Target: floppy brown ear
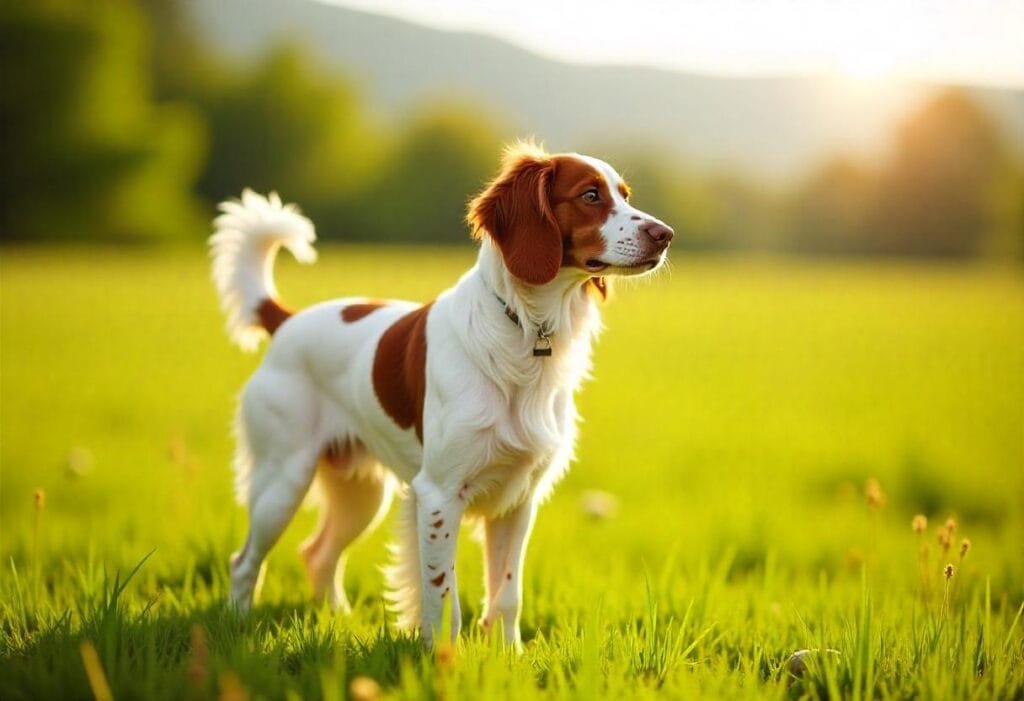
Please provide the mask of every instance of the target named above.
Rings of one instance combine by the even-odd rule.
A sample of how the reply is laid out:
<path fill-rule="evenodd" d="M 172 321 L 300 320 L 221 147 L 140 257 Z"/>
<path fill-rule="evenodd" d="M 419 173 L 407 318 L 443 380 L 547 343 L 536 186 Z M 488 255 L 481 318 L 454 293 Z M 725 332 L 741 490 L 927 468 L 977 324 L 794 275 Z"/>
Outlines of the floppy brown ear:
<path fill-rule="evenodd" d="M 511 152 L 506 157 L 502 170 L 486 189 L 470 203 L 467 219 L 476 237 L 486 230 L 501 250 L 506 266 L 514 276 L 530 284 L 544 284 L 554 279 L 560 268 L 563 254 L 561 236 L 549 202 L 549 192 L 554 170 L 554 160 L 545 156 Z"/>

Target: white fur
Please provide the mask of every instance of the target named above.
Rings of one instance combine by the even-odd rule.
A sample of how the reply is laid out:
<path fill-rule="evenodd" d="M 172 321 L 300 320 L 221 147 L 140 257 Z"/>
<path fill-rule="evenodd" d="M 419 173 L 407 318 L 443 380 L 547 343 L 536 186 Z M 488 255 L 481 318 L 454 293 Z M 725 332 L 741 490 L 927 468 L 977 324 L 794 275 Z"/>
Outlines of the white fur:
<path fill-rule="evenodd" d="M 228 334 L 243 350 L 254 350 L 267 333 L 259 324 L 255 309 L 263 299 L 277 297 L 273 277 L 273 264 L 278 248 L 284 245 L 302 264 L 316 261 L 316 252 L 312 245 L 316 238 L 313 225 L 293 204 L 283 205 L 277 193 L 270 193 L 267 199 L 246 188 L 240 201 L 224 201 L 219 208 L 222 214 L 214 221 L 216 232 L 210 239 L 213 277 L 227 321 Z"/>
<path fill-rule="evenodd" d="M 573 395 L 589 371 L 591 344 L 600 327 L 597 307 L 583 287 L 591 273 L 574 267 L 563 267 L 552 282 L 535 287 L 511 275 L 498 248 L 485 236 L 476 265 L 436 299 L 427 316 L 426 389 L 423 414 L 423 445 L 412 430 L 399 428 L 375 395 L 371 373 L 378 341 L 386 329 L 418 304 L 394 301 L 353 323 L 342 323 L 340 311 L 358 299 L 342 299 L 316 305 L 293 316 L 278 329 L 262 363 L 247 384 L 240 400 L 236 470 L 250 510 L 250 535 L 232 563 L 232 598 L 242 608 L 250 605 L 261 564 L 317 474 L 330 480 L 320 532 L 307 543 L 305 552 L 316 594 L 342 606 L 345 598 L 328 583 L 327 570 L 352 539 L 378 521 L 390 495 L 377 461 L 408 485 L 388 575 L 391 603 L 404 627 L 418 627 L 428 642 L 439 624 L 445 596 L 452 596 L 452 633 L 458 633 L 459 611 L 454 559 L 460 523 L 466 515 L 482 520 L 488 573 L 482 625 L 489 627 L 500 618 L 508 641 L 518 645 L 523 556 L 537 507 L 566 470 L 573 455 L 577 418 Z M 277 246 L 286 245 L 301 259 L 312 259 L 312 226 L 291 207 L 245 192 L 241 203 L 224 203 L 213 238 L 214 274 L 234 341 L 249 347 L 263 334 L 252 309 L 275 291 L 269 269 Z M 642 235 L 633 208 L 615 193 L 617 214 L 601 228 L 610 252 L 619 240 Z M 353 445 L 340 466 L 317 468 L 318 460 L 328 445 Z M 540 324 L 551 333 L 552 356 L 536 357 L 532 354 Z M 368 480 L 358 517 L 344 518 L 354 503 L 351 491 Z M 608 264 L 632 275 L 635 261 L 617 254 Z M 620 178 L 606 163 L 595 161 L 614 188 Z M 497 297 L 504 299 L 521 320 L 521 327 L 511 322 Z M 355 473 L 344 479 L 332 477 L 338 471 Z"/>
<path fill-rule="evenodd" d="M 664 251 L 652 250 L 650 242 L 645 236 L 642 227 L 651 223 L 664 224 L 660 220 L 633 207 L 618 191 L 615 186 L 621 179 L 615 170 L 608 163 L 592 157 L 575 154 L 579 158 L 601 173 L 609 184 L 614 207 L 613 213 L 601 228 L 606 246 L 601 260 L 611 267 L 601 274 L 630 275 L 645 274 L 653 269 L 646 262 L 650 260 L 653 252 L 658 255 L 658 265 L 664 260 Z"/>

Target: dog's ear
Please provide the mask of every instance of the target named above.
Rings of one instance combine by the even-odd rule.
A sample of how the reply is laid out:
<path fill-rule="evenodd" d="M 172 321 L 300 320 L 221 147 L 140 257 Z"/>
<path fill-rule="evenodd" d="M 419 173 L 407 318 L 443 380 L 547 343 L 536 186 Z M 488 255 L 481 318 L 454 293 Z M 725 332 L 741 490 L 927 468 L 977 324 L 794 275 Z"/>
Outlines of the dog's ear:
<path fill-rule="evenodd" d="M 557 275 L 562 263 L 562 239 L 548 198 L 555 168 L 555 160 L 535 147 L 527 148 L 519 146 L 507 149 L 500 174 L 470 203 L 467 221 L 473 229 L 474 238 L 485 232 L 492 237 L 502 253 L 506 266 L 514 276 L 528 283 L 537 285 L 549 282 Z"/>

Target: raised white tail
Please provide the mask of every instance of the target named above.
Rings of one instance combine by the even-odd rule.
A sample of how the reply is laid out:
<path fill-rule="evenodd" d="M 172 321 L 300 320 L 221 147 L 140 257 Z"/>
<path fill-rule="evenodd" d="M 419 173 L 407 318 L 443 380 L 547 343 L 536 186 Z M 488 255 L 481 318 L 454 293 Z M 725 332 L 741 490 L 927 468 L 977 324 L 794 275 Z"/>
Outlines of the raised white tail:
<path fill-rule="evenodd" d="M 316 252 L 312 245 L 316 237 L 313 225 L 293 204 L 283 205 L 278 195 L 272 192 L 266 198 L 246 188 L 240 200 L 224 201 L 218 208 L 222 213 L 214 221 L 215 232 L 209 239 L 212 261 L 212 271 L 221 306 L 227 318 L 227 330 L 230 338 L 244 350 L 254 350 L 273 328 L 268 329 L 260 310 L 270 303 L 280 311 L 273 276 L 273 263 L 278 249 L 284 245 L 300 263 L 313 263 L 316 259 Z"/>

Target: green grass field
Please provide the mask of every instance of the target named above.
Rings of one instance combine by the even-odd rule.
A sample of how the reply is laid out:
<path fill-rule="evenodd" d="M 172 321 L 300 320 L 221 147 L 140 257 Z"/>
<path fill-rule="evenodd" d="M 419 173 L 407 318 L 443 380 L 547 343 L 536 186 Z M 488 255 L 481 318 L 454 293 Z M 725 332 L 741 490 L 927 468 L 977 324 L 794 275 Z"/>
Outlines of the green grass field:
<path fill-rule="evenodd" d="M 224 607 L 228 555 L 244 538 L 245 515 L 231 497 L 229 429 L 235 395 L 258 359 L 228 345 L 202 252 L 32 248 L 0 250 L 0 445 L 3 449 L 0 500 L 0 699 L 102 698 L 107 683 L 115 698 L 345 698 L 357 677 L 372 677 L 387 698 L 481 699 L 486 698 L 1024 698 L 1024 277 L 1019 270 L 931 264 L 847 263 L 675 256 L 671 273 L 617 289 L 595 357 L 595 378 L 579 396 L 583 422 L 577 462 L 540 515 L 525 567 L 524 654 L 515 658 L 469 628 L 457 647 L 432 654 L 387 627 L 380 572 L 389 523 L 353 549 L 345 585 L 355 610 L 347 619 L 310 605 L 296 550 L 316 516 L 303 511 L 270 558 L 261 606 L 242 620 Z M 283 297 L 298 305 L 350 293 L 430 299 L 472 261 L 469 250 L 326 248 L 313 268 L 278 262 Z M 479 614 L 482 591 L 479 549 L 464 530 L 458 562 L 467 625 Z M 588 490 L 603 490 L 618 499 L 618 511 L 596 519 L 582 507 Z M 799 680 L 782 669 L 789 654 L 802 648 L 839 651 L 813 654 Z M 943 554 L 935 534 L 951 514 L 959 522 L 949 553 Z M 869 506 L 864 487 L 874 477 L 884 493 L 884 505 Z M 920 512 L 930 519 L 925 534 L 914 534 L 910 520 Z M 961 563 L 959 552 L 963 536 L 973 545 Z M 947 561 L 956 567 L 948 583 L 941 572 Z"/>

